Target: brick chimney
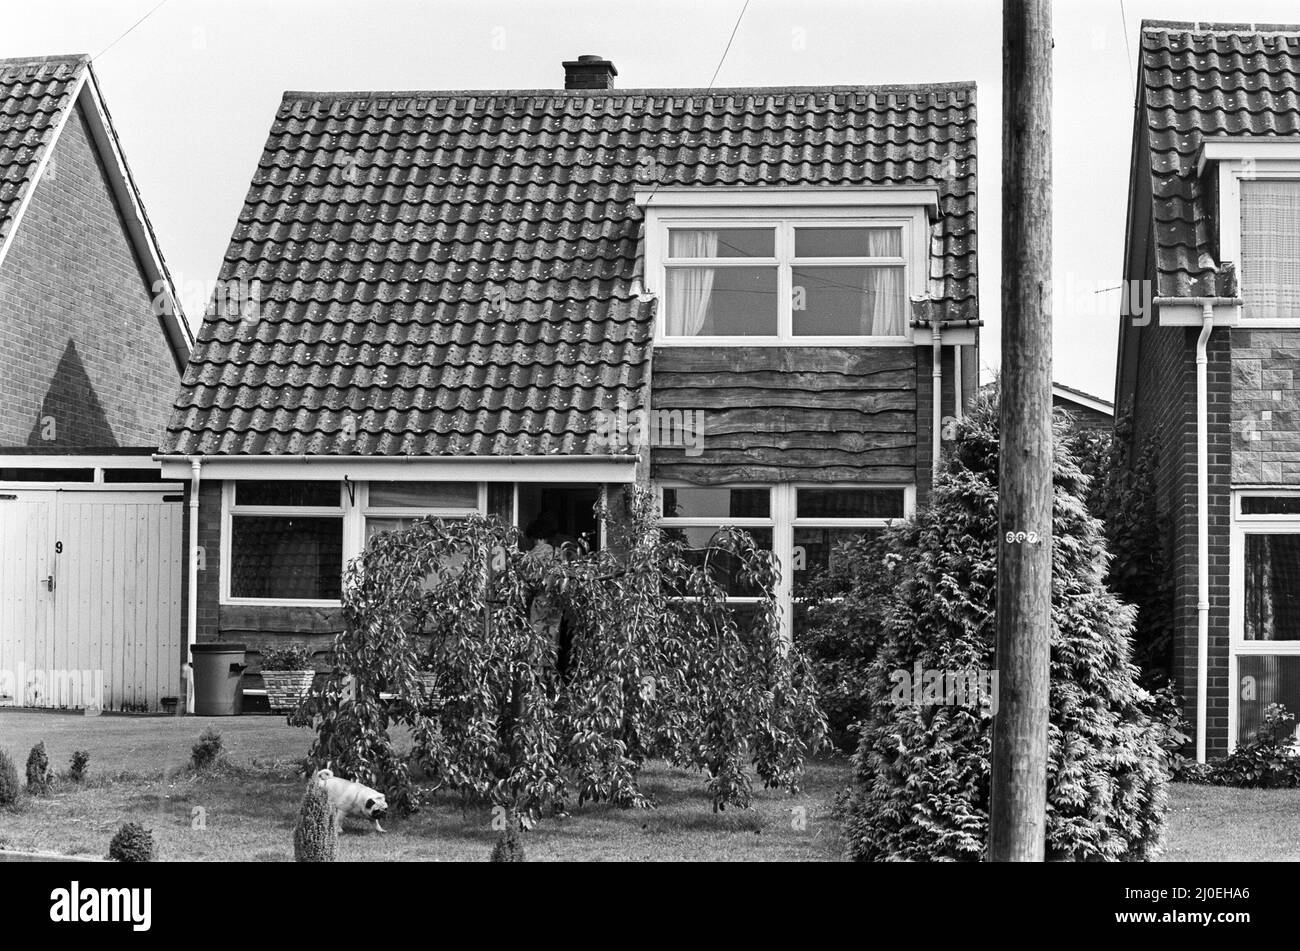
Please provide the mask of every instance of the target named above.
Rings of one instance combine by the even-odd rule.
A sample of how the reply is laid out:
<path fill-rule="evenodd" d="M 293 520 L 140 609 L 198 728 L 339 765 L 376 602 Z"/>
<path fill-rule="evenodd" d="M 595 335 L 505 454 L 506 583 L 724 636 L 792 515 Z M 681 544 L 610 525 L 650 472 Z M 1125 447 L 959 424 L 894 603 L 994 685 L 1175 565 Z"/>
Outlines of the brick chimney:
<path fill-rule="evenodd" d="M 618 73 L 613 63 L 597 55 L 580 55 L 576 61 L 565 61 L 563 65 L 565 72 L 565 90 L 593 90 L 612 89 L 614 85 L 613 79 Z"/>

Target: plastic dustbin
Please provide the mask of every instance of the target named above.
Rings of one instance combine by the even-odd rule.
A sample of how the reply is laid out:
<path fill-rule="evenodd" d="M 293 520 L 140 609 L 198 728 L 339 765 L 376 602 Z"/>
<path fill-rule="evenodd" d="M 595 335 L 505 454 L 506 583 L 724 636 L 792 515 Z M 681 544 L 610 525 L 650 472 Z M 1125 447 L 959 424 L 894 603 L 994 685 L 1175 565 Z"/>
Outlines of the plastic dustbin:
<path fill-rule="evenodd" d="M 246 644 L 213 642 L 191 644 L 194 685 L 194 714 L 202 716 L 232 716 L 241 714 L 242 702 L 242 677 L 246 667 Z"/>

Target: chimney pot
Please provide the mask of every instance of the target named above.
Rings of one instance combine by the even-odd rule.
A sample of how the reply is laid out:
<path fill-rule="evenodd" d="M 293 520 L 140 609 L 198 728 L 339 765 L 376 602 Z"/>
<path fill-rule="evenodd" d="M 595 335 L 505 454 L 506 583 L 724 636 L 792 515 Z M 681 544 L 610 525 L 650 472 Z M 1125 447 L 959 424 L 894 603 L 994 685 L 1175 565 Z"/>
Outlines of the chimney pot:
<path fill-rule="evenodd" d="M 565 73 L 565 90 L 593 90 L 612 89 L 617 71 L 613 63 L 597 55 L 585 54 L 579 56 L 576 60 L 563 62 Z"/>

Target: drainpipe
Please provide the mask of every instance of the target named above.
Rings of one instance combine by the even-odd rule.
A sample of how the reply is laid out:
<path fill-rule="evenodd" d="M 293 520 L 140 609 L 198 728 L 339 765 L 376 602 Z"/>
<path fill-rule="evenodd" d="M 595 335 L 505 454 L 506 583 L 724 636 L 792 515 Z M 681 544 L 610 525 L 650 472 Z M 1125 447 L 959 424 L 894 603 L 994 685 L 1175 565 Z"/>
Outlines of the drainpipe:
<path fill-rule="evenodd" d="M 964 417 L 963 396 L 962 349 L 960 345 L 954 345 L 954 362 L 955 396 L 954 416 L 958 421 Z"/>
<path fill-rule="evenodd" d="M 1198 557 L 1197 632 L 1198 653 L 1196 754 L 1198 763 L 1206 762 L 1206 741 L 1208 694 L 1209 578 L 1208 461 L 1208 368 L 1207 345 L 1214 321 L 1213 304 L 1205 301 L 1202 305 L 1202 326 L 1196 349 L 1197 383 L 1197 487 Z"/>
<path fill-rule="evenodd" d="M 191 475 L 189 506 L 189 537 L 187 630 L 185 658 L 183 662 L 186 684 L 186 713 L 194 713 L 194 675 L 191 648 L 197 641 L 198 579 L 199 553 L 199 492 L 201 481 L 201 457 L 190 457 Z"/>
<path fill-rule="evenodd" d="M 932 487 L 937 479 L 941 453 L 941 434 L 942 416 L 941 411 L 942 389 L 942 346 L 941 325 L 938 319 L 932 317 L 930 321 L 932 336 L 932 470 Z"/>
<path fill-rule="evenodd" d="M 1206 762 L 1208 707 L 1209 569 L 1208 469 L 1208 367 L 1207 346 L 1214 320 L 1214 306 L 1240 307 L 1241 298 L 1223 297 L 1157 298 L 1152 301 L 1156 308 L 1167 306 L 1200 306 L 1202 310 L 1202 325 L 1196 348 L 1197 386 L 1197 538 L 1198 545 L 1197 642 L 1198 656 L 1197 679 L 1196 750 L 1197 762 Z"/>

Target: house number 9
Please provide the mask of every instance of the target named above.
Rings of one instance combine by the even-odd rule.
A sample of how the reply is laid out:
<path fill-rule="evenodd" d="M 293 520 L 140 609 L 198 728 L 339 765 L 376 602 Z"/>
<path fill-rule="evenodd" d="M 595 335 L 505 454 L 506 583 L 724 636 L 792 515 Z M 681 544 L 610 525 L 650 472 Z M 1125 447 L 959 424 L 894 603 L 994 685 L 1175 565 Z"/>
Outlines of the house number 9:
<path fill-rule="evenodd" d="M 56 554 L 61 554 L 63 551 L 63 545 L 61 541 L 56 541 L 55 550 Z"/>
<path fill-rule="evenodd" d="M 1005 536 L 1006 544 L 1022 544 L 1027 543 L 1033 545 L 1038 545 L 1040 540 L 1037 532 L 1026 532 L 1022 531 L 1018 532 L 1008 531 Z"/>

